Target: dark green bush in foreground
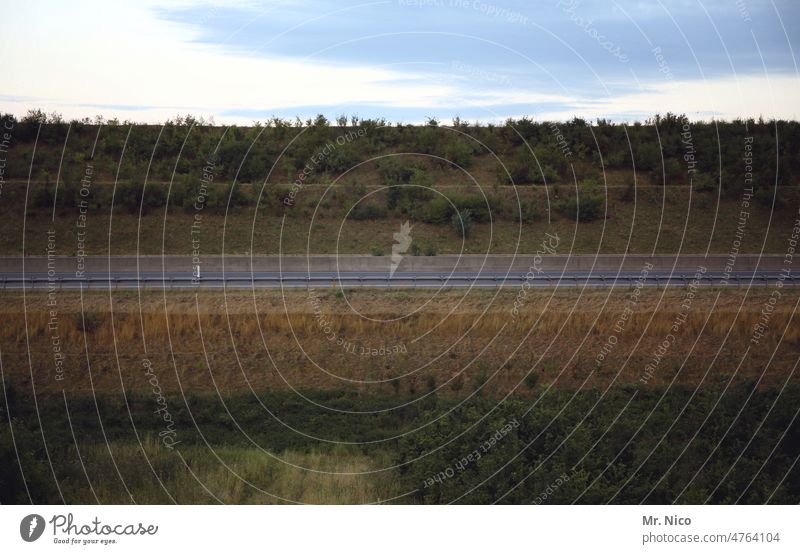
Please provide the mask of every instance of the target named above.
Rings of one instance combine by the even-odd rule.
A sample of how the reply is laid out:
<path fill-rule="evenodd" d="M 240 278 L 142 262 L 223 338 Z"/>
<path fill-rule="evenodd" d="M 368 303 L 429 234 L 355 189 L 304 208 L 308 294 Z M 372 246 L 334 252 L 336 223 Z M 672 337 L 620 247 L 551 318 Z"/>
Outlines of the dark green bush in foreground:
<path fill-rule="evenodd" d="M 211 447 L 255 449 L 256 444 L 271 452 L 336 450 L 337 456 L 349 454 L 399 463 L 397 488 L 411 493 L 404 502 L 606 503 L 798 503 L 800 499 L 800 426 L 793 418 L 800 403 L 800 388 L 753 390 L 753 383 L 743 382 L 727 390 L 671 388 L 638 389 L 627 385 L 608 392 L 555 390 L 537 400 L 543 389 L 532 384 L 525 396 L 501 402 L 490 398 L 471 399 L 460 405 L 455 398 L 432 395 L 401 408 L 364 415 L 345 412 L 382 410 L 403 403 L 395 395 L 369 396 L 353 391 L 304 391 L 307 396 L 328 409 L 318 407 L 287 391 L 223 397 L 231 418 L 214 392 L 167 398 L 180 444 L 191 448 L 194 464 L 198 455 L 212 456 Z M 47 457 L 48 453 L 65 500 L 85 496 L 86 482 L 61 397 L 39 398 L 41 431 L 32 399 L 11 386 L 8 403 L 0 411 L 0 500 L 4 503 L 61 503 Z M 146 395 L 129 393 L 130 417 L 121 395 L 98 396 L 97 403 L 90 397 L 67 398 L 76 439 L 83 452 L 106 452 L 104 434 L 112 444 L 137 445 L 140 439 L 156 445 L 164 423 L 153 415 L 154 400 Z M 183 467 L 175 452 L 166 450 L 157 470 L 167 477 Z M 143 455 L 117 461 L 147 477 L 149 470 Z M 110 464 L 84 458 L 90 468 L 114 468 Z M 309 438 L 364 443 L 348 446 Z M 118 482 L 113 473 L 94 477 Z M 130 502 L 122 492 L 118 502 Z M 464 383 L 446 390 L 459 391 Z M 149 501 L 159 498 L 155 489 Z M 95 409 L 102 417 L 102 430 Z"/>

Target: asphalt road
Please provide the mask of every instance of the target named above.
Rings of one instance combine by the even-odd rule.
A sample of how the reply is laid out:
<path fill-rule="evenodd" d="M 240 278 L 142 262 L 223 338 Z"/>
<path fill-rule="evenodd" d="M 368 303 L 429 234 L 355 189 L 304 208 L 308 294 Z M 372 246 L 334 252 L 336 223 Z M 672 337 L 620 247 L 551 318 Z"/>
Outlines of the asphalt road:
<path fill-rule="evenodd" d="M 373 288 L 518 287 L 524 284 L 535 287 L 595 287 L 672 286 L 685 287 L 694 282 L 700 286 L 765 286 L 780 280 L 788 286 L 800 284 L 800 276 L 787 271 L 782 257 L 740 256 L 730 268 L 730 260 L 722 256 L 705 257 L 695 256 L 553 256 L 540 258 L 500 256 L 448 256 L 425 258 L 407 258 L 391 272 L 391 259 L 366 256 L 316 256 L 200 258 L 174 256 L 164 257 L 63 258 L 0 258 L 0 289 L 104 289 L 289 288 L 366 287 Z"/>
<path fill-rule="evenodd" d="M 514 287 L 525 285 L 536 287 L 600 287 L 669 286 L 686 287 L 693 283 L 702 286 L 728 286 L 733 287 L 766 286 L 782 278 L 784 286 L 800 285 L 800 277 L 771 272 L 740 272 L 725 274 L 715 272 L 697 273 L 665 273 L 661 272 L 619 273 L 584 273 L 572 272 L 561 274 L 535 273 L 452 273 L 398 272 L 391 275 L 387 273 L 353 272 L 334 273 L 326 272 L 298 273 L 206 273 L 197 278 L 190 273 L 170 272 L 165 274 L 157 273 L 117 273 L 112 275 L 95 273 L 78 278 L 73 275 L 60 273 L 0 274 L 0 289 L 78 289 L 91 290 L 104 289 L 171 289 L 222 288 L 237 289 L 260 288 L 346 288 L 365 287 L 369 288 Z"/>

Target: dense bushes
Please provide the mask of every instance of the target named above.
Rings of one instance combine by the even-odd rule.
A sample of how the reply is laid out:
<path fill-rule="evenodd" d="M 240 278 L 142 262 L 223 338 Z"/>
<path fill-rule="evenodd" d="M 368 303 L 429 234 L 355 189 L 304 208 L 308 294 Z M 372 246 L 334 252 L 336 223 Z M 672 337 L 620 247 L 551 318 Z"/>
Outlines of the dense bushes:
<path fill-rule="evenodd" d="M 605 203 L 602 195 L 591 193 L 570 197 L 559 202 L 556 207 L 561 214 L 570 219 L 577 221 L 587 222 L 599 219 L 604 216 Z"/>
<path fill-rule="evenodd" d="M 271 184 L 266 186 L 223 183 L 205 185 L 197 179 L 181 176 L 172 185 L 153 183 L 145 186 L 134 181 L 125 182 L 113 188 L 96 187 L 83 199 L 74 187 L 61 186 L 56 201 L 58 214 L 73 211 L 77 201 L 87 200 L 93 208 L 103 212 L 110 208 L 113 194 L 114 212 L 133 215 L 146 214 L 169 207 L 170 212 L 181 211 L 191 214 L 200 208 L 208 213 L 222 214 L 241 207 L 253 206 L 260 197 L 259 214 L 302 217 L 318 205 L 322 217 L 348 217 L 356 221 L 402 218 L 434 225 L 452 226 L 453 215 L 469 211 L 471 224 L 484 224 L 501 221 L 533 223 L 542 217 L 540 194 L 527 194 L 521 197 L 489 191 L 484 193 L 438 192 L 433 189 L 409 184 L 368 191 L 364 186 L 343 187 L 328 193 L 319 204 L 316 196 L 305 199 L 299 195 L 291 207 L 286 204 L 292 192 L 292 186 Z M 564 217 L 587 222 L 602 218 L 605 208 L 603 196 L 595 193 L 581 193 L 578 200 L 570 196 L 554 204 L 555 211 Z M 52 209 L 54 185 L 34 185 L 29 192 L 28 213 L 32 216 L 48 213 Z M 633 186 L 621 191 L 627 201 L 633 198 Z"/>
<path fill-rule="evenodd" d="M 215 213 L 254 204 L 260 194 L 262 214 L 304 217 L 316 207 L 301 193 L 290 210 L 284 202 L 291 192 L 318 183 L 328 183 L 341 174 L 336 190 L 321 203 L 321 217 L 341 218 L 367 194 L 375 194 L 369 205 L 355 207 L 353 219 L 402 218 L 451 227 L 454 214 L 468 210 L 475 225 L 486 224 L 493 220 L 532 222 L 541 215 L 535 196 L 528 194 L 520 210 L 513 202 L 514 191 L 496 193 L 505 184 L 562 187 L 575 176 L 580 182 L 609 177 L 608 187 L 621 187 L 613 197 L 632 202 L 636 194 L 630 169 L 638 170 L 637 184 L 693 185 L 698 193 L 712 192 L 721 186 L 727 197 L 739 197 L 743 183 L 745 144 L 752 153 L 749 162 L 758 201 L 771 203 L 774 185 L 792 184 L 800 173 L 800 123 L 752 121 L 697 123 L 673 114 L 625 126 L 599 121 L 593 125 L 581 120 L 555 124 L 524 118 L 501 125 L 475 126 L 458 120 L 450 127 L 432 119 L 427 125 L 387 125 L 386 121 L 339 118 L 334 125 L 323 117 L 295 122 L 276 119 L 250 127 L 215 127 L 190 117 L 176 119 L 164 127 L 107 121 L 101 128 L 90 121 L 74 122 L 62 165 L 60 161 L 67 125 L 55 116 L 34 112 L 19 121 L 8 115 L 0 115 L 0 119 L 13 125 L 13 139 L 6 166 L 6 179 L 27 178 L 36 130 L 41 123 L 44 138 L 39 141 L 28 198 L 28 214 L 36 216 L 55 206 L 57 214 L 72 210 L 83 198 L 104 212 L 111 206 L 113 189 L 115 212 L 137 215 L 166 207 L 193 212 L 200 196 L 204 208 Z M 601 219 L 605 211 L 604 199 L 593 193 L 564 198 L 555 193 L 554 214 L 583 222 Z M 85 198 L 79 196 L 79 183 L 88 162 L 95 167 L 93 180 L 106 181 Z M 201 177 L 208 167 L 213 178 L 201 195 Z M 469 168 L 469 177 L 458 170 L 453 164 Z M 472 186 L 476 179 L 489 198 Z M 94 158 L 90 153 L 97 139 Z"/>
<path fill-rule="evenodd" d="M 448 222 L 454 213 L 454 208 L 449 199 L 441 195 L 437 195 L 427 203 L 419 215 L 419 219 L 427 223 L 436 224 L 442 224 Z"/>
<path fill-rule="evenodd" d="M 800 402 L 800 389 L 793 384 L 781 390 L 756 388 L 752 382 L 737 381 L 724 391 L 713 388 L 639 388 L 632 402 L 632 387 L 618 387 L 609 391 L 552 389 L 530 410 L 531 398 L 472 398 L 457 405 L 483 378 L 455 379 L 445 392 L 398 406 L 396 394 L 372 395 L 357 391 L 331 390 L 304 391 L 313 402 L 302 402 L 290 391 L 269 391 L 225 397 L 228 412 L 214 393 L 191 393 L 166 399 L 182 441 L 175 450 L 197 446 L 254 448 L 253 443 L 278 454 L 288 449 L 305 453 L 320 448 L 345 448 L 316 441 L 310 435 L 359 444 L 348 451 L 387 460 L 383 467 L 394 465 L 402 490 L 415 492 L 401 502 L 444 503 L 620 503 L 745 503 L 797 504 L 800 500 L 800 467 L 794 462 L 800 454 L 800 423 L 793 417 Z M 80 453 L 110 443 L 136 445 L 163 430 L 163 421 L 154 415 L 152 394 L 103 394 L 69 397 L 70 419 L 66 418 L 62 397 L 39 397 L 37 410 L 32 398 L 6 383 L 0 399 L 0 503 L 61 503 L 54 474 L 67 501 L 86 494 L 86 479 L 71 430 L 78 435 Z M 158 449 L 171 455 L 159 460 L 163 473 L 175 472 L 183 464 L 175 452 Z M 532 395 L 542 384 L 528 378 L 523 395 Z M 151 475 L 141 458 L 132 477 Z M 90 477 L 102 478 L 89 464 Z M 121 489 L 119 502 L 131 501 Z M 151 478 L 154 494 L 160 489 L 157 481 Z M 209 452 L 209 463 L 219 464 Z M 13 425 L 13 442 L 8 422 Z"/>
<path fill-rule="evenodd" d="M 417 168 L 415 164 L 407 162 L 404 157 L 390 156 L 379 161 L 377 165 L 379 175 L 386 186 L 392 186 L 409 183 L 413 174 Z"/>
<path fill-rule="evenodd" d="M 436 420 L 437 410 L 424 414 L 433 424 L 404 438 L 398 449 L 409 489 L 416 489 L 415 500 L 426 503 L 591 503 L 731 503 L 796 502 L 800 499 L 800 469 L 793 464 L 800 451 L 800 425 L 791 418 L 800 399 L 800 389 L 794 386 L 786 397 L 775 390 L 755 390 L 752 383 L 740 383 L 723 395 L 708 389 L 696 391 L 681 388 L 640 390 L 634 402 L 625 407 L 626 420 L 614 420 L 630 397 L 631 390 L 618 389 L 601 397 L 599 391 L 553 391 L 529 413 L 527 401 L 511 400 L 497 404 L 488 400 L 458 408 L 446 417 Z M 535 389 L 536 379 L 525 380 L 528 388 Z M 709 453 L 709 442 L 716 447 Z"/>
<path fill-rule="evenodd" d="M 668 184 L 689 184 L 687 153 L 697 171 L 713 175 L 720 166 L 740 171 L 747 139 L 752 151 L 753 174 L 759 176 L 758 186 L 769 186 L 777 176 L 779 185 L 791 184 L 800 173 L 800 123 L 792 121 L 770 121 L 690 122 L 682 115 L 657 116 L 643 123 L 620 125 L 601 120 L 592 125 L 580 119 L 560 123 L 536 122 L 529 118 L 510 120 L 504 125 L 475 126 L 456 120 L 449 129 L 433 119 L 428 125 L 389 125 L 385 120 L 340 119 L 335 126 L 321 116 L 315 119 L 290 121 L 275 118 L 251 127 L 215 127 L 189 116 L 171 121 L 162 129 L 157 125 L 135 125 L 108 120 L 101 128 L 91 121 L 74 122 L 62 168 L 60 156 L 68 125 L 59 117 L 36 111 L 19 120 L 2 113 L 0 119 L 14 127 L 5 178 L 27 178 L 35 137 L 42 123 L 32 179 L 43 181 L 46 172 L 64 177 L 90 159 L 106 181 L 118 175 L 120 179 L 140 179 L 149 167 L 149 180 L 169 181 L 174 173 L 185 175 L 198 170 L 215 158 L 214 171 L 219 181 L 262 182 L 269 173 L 271 182 L 291 182 L 302 169 L 311 169 L 311 179 L 322 183 L 362 162 L 376 159 L 377 171 L 383 184 L 409 184 L 416 169 L 430 167 L 439 172 L 457 171 L 454 165 L 473 170 L 480 158 L 504 164 L 511 176 L 497 163 L 494 172 L 497 183 L 521 185 L 571 179 L 571 167 L 591 166 L 593 171 L 634 168 Z M 89 155 L 97 138 L 94 159 Z"/>
<path fill-rule="evenodd" d="M 355 220 L 373 220 L 386 218 L 388 213 L 386 208 L 383 206 L 374 202 L 367 201 L 357 203 L 352 209 L 349 214 L 349 217 Z"/>

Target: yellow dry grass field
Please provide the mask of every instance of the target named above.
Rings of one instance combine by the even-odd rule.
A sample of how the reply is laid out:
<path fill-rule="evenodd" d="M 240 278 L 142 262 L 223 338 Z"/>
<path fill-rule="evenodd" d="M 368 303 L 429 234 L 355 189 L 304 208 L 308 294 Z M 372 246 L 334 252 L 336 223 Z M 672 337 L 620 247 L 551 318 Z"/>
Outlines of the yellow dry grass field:
<path fill-rule="evenodd" d="M 166 392 L 218 390 L 224 393 L 248 390 L 352 388 L 363 392 L 402 395 L 436 391 L 440 394 L 530 394 L 535 387 L 604 388 L 613 384 L 723 386 L 731 379 L 757 379 L 762 387 L 798 380 L 793 370 L 800 343 L 800 328 L 796 316 L 800 290 L 771 286 L 748 289 L 698 289 L 695 294 L 683 288 L 601 289 L 530 289 L 522 296 L 519 288 L 462 290 L 297 290 L 172 292 L 98 292 L 58 291 L 54 293 L 7 291 L 0 295 L 0 348 L 4 378 L 43 393 L 150 389 L 155 374 L 159 387 Z"/>

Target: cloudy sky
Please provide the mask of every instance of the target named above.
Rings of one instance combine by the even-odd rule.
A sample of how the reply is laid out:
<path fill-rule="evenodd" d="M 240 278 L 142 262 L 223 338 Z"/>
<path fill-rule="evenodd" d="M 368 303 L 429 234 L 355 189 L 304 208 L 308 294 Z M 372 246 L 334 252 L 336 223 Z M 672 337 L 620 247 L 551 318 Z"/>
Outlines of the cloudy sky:
<path fill-rule="evenodd" d="M 799 118 L 800 79 L 794 50 L 800 43 L 800 2 L 793 0 L 330 0 L 283 0 L 224 3 L 184 1 L 170 3 L 90 1 L 73 4 L 59 1 L 5 1 L 0 6 L 0 63 L 3 69 L 0 111 L 22 115 L 33 106 L 62 113 L 67 118 L 101 115 L 142 122 L 158 122 L 187 112 L 223 123 L 248 123 L 275 115 L 284 117 L 349 114 L 415 123 L 430 117 L 490 121 L 526 115 L 542 120 L 580 117 L 632 120 L 672 111 L 703 119 L 753 116 Z"/>

